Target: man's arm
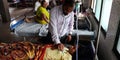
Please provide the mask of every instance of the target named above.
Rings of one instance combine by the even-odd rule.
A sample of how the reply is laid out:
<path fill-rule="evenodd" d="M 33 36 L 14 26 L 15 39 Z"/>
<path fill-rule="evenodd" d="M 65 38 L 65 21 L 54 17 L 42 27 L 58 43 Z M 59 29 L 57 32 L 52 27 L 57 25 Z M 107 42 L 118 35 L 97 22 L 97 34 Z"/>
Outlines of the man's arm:
<path fill-rule="evenodd" d="M 70 42 L 72 38 L 71 35 L 73 30 L 74 20 L 74 14 L 72 12 L 71 17 L 71 19 L 69 23 L 68 30 L 68 34 L 67 41 Z"/>
<path fill-rule="evenodd" d="M 68 33 L 70 35 L 71 35 L 73 30 L 74 20 L 74 13 L 72 11 L 71 15 L 71 19 L 69 23 L 68 30 L 69 28 Z"/>
<path fill-rule="evenodd" d="M 56 13 L 56 9 L 54 7 L 50 12 L 50 17 L 49 30 L 51 34 L 53 42 L 56 44 L 59 44 L 60 42 L 60 41 L 57 30 L 57 26 Z"/>

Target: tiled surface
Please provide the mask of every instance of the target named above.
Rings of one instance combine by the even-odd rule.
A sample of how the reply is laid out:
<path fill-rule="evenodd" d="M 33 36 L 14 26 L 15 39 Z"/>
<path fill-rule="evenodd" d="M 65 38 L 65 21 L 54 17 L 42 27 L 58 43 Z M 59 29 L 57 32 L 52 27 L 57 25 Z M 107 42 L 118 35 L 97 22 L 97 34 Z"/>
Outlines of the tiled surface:
<path fill-rule="evenodd" d="M 24 38 L 23 37 L 19 37 L 12 33 L 11 33 L 9 25 L 10 25 L 10 22 L 6 23 L 1 23 L 1 17 L 0 20 L 0 42 L 8 42 L 6 43 L 11 42 L 23 41 Z M 12 18 L 22 15 L 26 14 L 26 12 L 28 12 L 32 10 L 32 8 L 9 8 L 9 10 L 11 18 Z M 23 17 L 24 16 L 20 17 L 17 19 L 23 18 Z M 29 39 L 28 37 L 27 39 Z"/>
<path fill-rule="evenodd" d="M 32 13 L 32 8 L 11 8 L 13 7 L 9 8 L 9 10 L 11 18 L 14 18 L 20 16 L 23 17 L 24 15 L 28 15 L 28 13 Z M 23 16 L 21 16 L 21 15 L 22 15 Z"/>
<path fill-rule="evenodd" d="M 9 24 L 10 23 L 2 23 L 4 24 L 0 24 L 0 42 L 10 43 L 15 42 L 22 41 L 26 41 L 37 42 L 37 41 L 39 37 L 24 37 L 26 38 L 25 40 L 23 36 L 18 36 L 14 34 L 14 33 L 10 31 Z"/>

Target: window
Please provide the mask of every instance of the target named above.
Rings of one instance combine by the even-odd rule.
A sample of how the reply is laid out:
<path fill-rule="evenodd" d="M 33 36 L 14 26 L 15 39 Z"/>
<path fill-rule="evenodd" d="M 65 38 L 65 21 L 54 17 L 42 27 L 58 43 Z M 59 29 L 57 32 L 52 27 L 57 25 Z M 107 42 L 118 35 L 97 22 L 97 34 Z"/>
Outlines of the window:
<path fill-rule="evenodd" d="M 117 50 L 120 55 L 120 33 L 119 36 L 117 46 Z"/>
<path fill-rule="evenodd" d="M 95 13 L 95 16 L 98 21 L 98 23 L 101 19 L 101 24 L 103 29 L 104 29 L 105 32 L 107 32 L 109 20 L 111 11 L 112 3 L 113 0 L 92 0 L 91 8 L 93 8 L 93 12 Z"/>
<path fill-rule="evenodd" d="M 91 8 L 92 8 L 94 13 L 95 13 L 96 1 L 97 0 L 92 0 L 92 3 Z"/>
<path fill-rule="evenodd" d="M 102 4 L 102 0 L 97 0 L 96 4 L 95 15 L 95 16 L 97 19 L 99 21 L 101 9 Z"/>
<path fill-rule="evenodd" d="M 107 32 L 109 20 L 111 11 L 112 3 L 113 0 L 103 0 L 102 10 L 101 17 L 101 23 L 102 27 L 105 31 L 106 32 Z"/>

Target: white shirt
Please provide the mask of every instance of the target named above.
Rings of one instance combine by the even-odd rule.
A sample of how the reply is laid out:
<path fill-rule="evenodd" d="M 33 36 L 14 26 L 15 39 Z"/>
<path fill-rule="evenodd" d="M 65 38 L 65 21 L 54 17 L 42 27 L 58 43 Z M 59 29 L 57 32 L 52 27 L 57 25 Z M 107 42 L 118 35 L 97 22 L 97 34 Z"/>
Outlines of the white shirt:
<path fill-rule="evenodd" d="M 49 30 L 52 36 L 53 43 L 54 41 L 56 44 L 61 43 L 59 37 L 61 37 L 65 35 L 66 34 L 72 34 L 74 22 L 74 12 L 69 13 L 68 15 L 64 15 L 62 9 L 62 5 L 55 7 L 52 9 L 51 9 L 50 13 L 50 17 Z"/>

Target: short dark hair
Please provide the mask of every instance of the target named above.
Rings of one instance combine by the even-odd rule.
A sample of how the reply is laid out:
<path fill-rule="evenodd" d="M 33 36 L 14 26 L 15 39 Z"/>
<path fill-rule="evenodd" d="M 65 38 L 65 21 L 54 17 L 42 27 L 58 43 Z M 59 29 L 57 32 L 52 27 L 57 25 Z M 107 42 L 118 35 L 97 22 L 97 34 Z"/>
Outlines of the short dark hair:
<path fill-rule="evenodd" d="M 63 6 L 67 6 L 65 5 L 72 7 L 74 6 L 75 2 L 75 0 L 64 0 L 63 5 Z"/>

